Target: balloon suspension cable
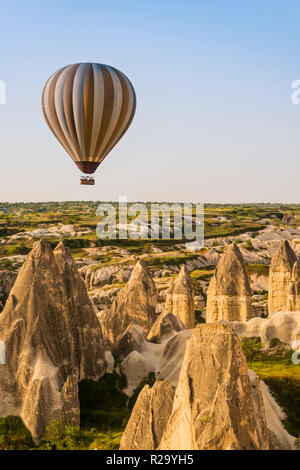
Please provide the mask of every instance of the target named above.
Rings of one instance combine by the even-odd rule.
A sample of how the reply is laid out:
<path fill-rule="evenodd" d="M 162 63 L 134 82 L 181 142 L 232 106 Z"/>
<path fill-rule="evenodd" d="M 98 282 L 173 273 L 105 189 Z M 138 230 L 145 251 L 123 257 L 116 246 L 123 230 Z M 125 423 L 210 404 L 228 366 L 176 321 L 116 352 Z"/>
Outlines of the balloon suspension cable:
<path fill-rule="evenodd" d="M 95 185 L 95 181 L 94 177 L 85 175 L 84 175 L 82 176 L 81 176 L 80 180 L 80 184 L 83 185 Z"/>

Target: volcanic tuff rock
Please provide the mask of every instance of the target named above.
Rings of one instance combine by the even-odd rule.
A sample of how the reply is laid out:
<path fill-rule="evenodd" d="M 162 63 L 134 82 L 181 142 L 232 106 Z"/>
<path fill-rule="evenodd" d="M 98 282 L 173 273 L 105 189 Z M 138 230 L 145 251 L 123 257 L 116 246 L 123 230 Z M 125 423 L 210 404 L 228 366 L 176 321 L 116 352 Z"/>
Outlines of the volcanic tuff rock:
<path fill-rule="evenodd" d="M 164 449 L 168 450 L 211 449 L 294 449 L 295 438 L 287 433 L 282 425 L 285 415 L 268 390 L 267 386 L 251 371 L 247 371 L 247 364 L 237 337 L 230 326 L 218 325 L 200 325 L 194 330 L 183 330 L 167 343 L 163 360 L 164 367 L 156 367 L 156 376 L 165 380 L 156 383 L 151 390 L 147 385 L 143 389 L 135 405 L 121 442 L 121 449 Z M 132 352 L 123 362 L 121 367 L 131 368 L 133 373 L 127 374 L 132 380 L 137 373 L 147 375 L 149 368 L 146 357 L 137 352 Z M 170 384 L 177 388 L 174 399 Z M 173 369 L 178 368 L 178 375 Z M 158 347 L 164 346 L 151 344 Z"/>
<path fill-rule="evenodd" d="M 180 272 L 173 283 L 167 291 L 166 302 L 166 310 L 167 310 L 177 316 L 184 324 L 186 328 L 194 328 L 195 324 L 194 297 L 194 290 L 192 281 L 188 272 L 184 264 L 181 268 Z"/>
<path fill-rule="evenodd" d="M 146 337 L 143 328 L 138 325 L 131 323 L 125 331 L 118 342 L 116 347 L 113 350 L 114 356 L 120 360 L 122 360 L 125 358 L 133 351 L 141 352 L 145 346 L 146 341 Z"/>
<path fill-rule="evenodd" d="M 298 261 L 297 260 L 294 264 L 292 272 L 291 278 L 288 289 L 287 304 L 287 310 L 290 311 L 299 311 L 300 309 L 300 269 Z"/>
<path fill-rule="evenodd" d="M 124 392 L 130 396 L 138 385 L 152 372 L 161 380 L 167 380 L 176 387 L 180 371 L 183 360 L 186 343 L 193 330 L 183 330 L 177 333 L 173 331 L 171 339 L 168 335 L 160 338 L 162 343 L 156 343 L 147 341 L 141 328 L 136 325 L 132 324 L 126 331 L 122 337 L 117 348 L 113 351 L 118 360 L 126 355 L 120 365 L 121 369 L 127 380 L 127 386 Z M 169 314 L 179 322 L 181 322 L 171 314 Z"/>
<path fill-rule="evenodd" d="M 20 416 L 32 434 L 34 439 L 38 441 L 44 433 L 46 427 L 53 419 L 58 418 L 65 422 L 79 423 L 78 382 L 85 378 L 98 378 L 104 374 L 104 354 L 101 329 L 87 294 L 84 283 L 79 274 L 68 249 L 61 244 L 53 252 L 48 243 L 44 240 L 35 243 L 23 266 L 11 291 L 5 307 L 0 316 L 0 339 L 6 344 L 6 364 L 0 366 L 0 417 L 11 414 Z"/>
<path fill-rule="evenodd" d="M 191 338 L 188 342 L 174 400 L 172 412 L 165 429 L 159 448 L 165 450 L 175 449 L 196 450 L 270 449 L 270 436 L 267 426 L 262 399 L 258 401 L 258 409 L 254 406 L 246 359 L 242 352 L 239 340 L 228 325 L 198 325 L 195 329 Z"/>
<path fill-rule="evenodd" d="M 282 311 L 286 311 L 288 306 L 288 299 L 290 284 L 291 283 L 294 264 L 298 262 L 295 253 L 287 240 L 284 239 L 272 259 L 269 274 L 269 290 L 268 299 L 269 315 L 271 315 L 275 312 Z"/>
<path fill-rule="evenodd" d="M 0 311 L 4 306 L 6 301 L 13 286 L 17 277 L 17 273 L 13 271 L 5 270 L 4 271 L 0 271 Z"/>
<path fill-rule="evenodd" d="M 300 339 L 300 312 L 275 312 L 271 317 L 263 318 L 255 317 L 246 322 L 234 322 L 228 323 L 240 337 L 244 336 L 249 337 L 260 337 L 263 344 L 267 347 L 269 347 L 272 339 L 278 338 L 281 343 L 291 346 L 293 342 Z"/>
<path fill-rule="evenodd" d="M 157 317 L 156 312 L 157 297 L 155 284 L 147 267 L 143 261 L 138 261 L 135 266 L 128 282 L 119 292 L 112 306 L 100 319 L 105 340 L 108 345 L 114 345 L 132 322 L 142 327 L 147 335 Z"/>
<path fill-rule="evenodd" d="M 167 342 L 163 351 L 156 366 L 156 374 L 157 378 L 162 379 L 168 380 L 172 385 L 177 386 L 180 372 L 182 365 L 183 360 L 185 353 L 187 343 L 193 332 L 193 330 L 182 330 Z"/>
<path fill-rule="evenodd" d="M 120 450 L 152 450 L 157 448 L 161 439 L 165 427 L 172 410 L 173 399 L 175 390 L 168 381 L 156 381 L 152 388 L 147 385 L 143 388 L 139 395 L 128 423 L 121 440 L 120 446 Z"/>
<path fill-rule="evenodd" d="M 103 285 L 111 284 L 115 281 L 122 282 L 127 282 L 130 276 L 132 268 L 130 267 L 124 269 L 124 267 L 117 265 L 113 265 L 109 266 L 101 267 L 95 270 L 95 266 L 85 266 L 80 269 L 80 273 L 84 279 L 86 284 L 87 288 L 105 286 Z"/>
<path fill-rule="evenodd" d="M 147 337 L 148 341 L 155 343 L 160 343 L 169 339 L 177 333 L 185 328 L 185 326 L 181 320 L 176 316 L 166 310 L 161 313 L 152 327 Z"/>
<path fill-rule="evenodd" d="M 218 263 L 215 273 L 210 282 L 207 292 L 207 300 L 206 323 L 215 323 L 222 319 L 230 321 L 238 320 L 241 321 L 247 320 L 253 316 L 251 301 L 251 295 L 252 293 L 240 250 L 236 244 L 232 244 L 227 249 Z"/>

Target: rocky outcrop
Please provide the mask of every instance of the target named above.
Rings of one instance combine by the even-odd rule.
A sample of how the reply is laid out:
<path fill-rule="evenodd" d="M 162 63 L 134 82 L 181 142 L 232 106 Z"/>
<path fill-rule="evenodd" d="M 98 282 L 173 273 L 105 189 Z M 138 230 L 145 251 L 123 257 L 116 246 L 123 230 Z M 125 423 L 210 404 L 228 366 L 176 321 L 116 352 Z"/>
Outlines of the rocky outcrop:
<path fill-rule="evenodd" d="M 285 415 L 269 392 L 267 387 L 252 371 L 248 371 L 247 363 L 237 336 L 228 325 L 217 324 L 199 325 L 193 330 L 183 330 L 168 342 L 164 352 L 163 367 L 156 367 L 156 377 L 163 380 L 150 389 L 147 385 L 141 392 L 135 405 L 121 442 L 121 449 L 136 450 L 150 449 L 175 450 L 278 449 L 294 449 L 295 438 L 286 432 L 282 424 Z M 133 366 L 140 361 L 139 371 L 147 366 L 145 359 L 140 353 L 132 352 L 121 365 L 128 360 Z M 137 358 L 130 359 L 135 353 Z"/>
<path fill-rule="evenodd" d="M 143 388 L 139 395 L 132 413 L 121 440 L 120 446 L 120 450 L 150 450 L 157 449 L 167 422 L 171 413 L 175 388 L 170 385 L 168 381 L 156 381 L 152 388 L 147 385 Z"/>
<path fill-rule="evenodd" d="M 116 347 L 112 350 L 115 357 L 119 360 L 123 360 L 133 351 L 141 352 L 145 348 L 146 338 L 143 328 L 138 325 L 131 323 L 125 331 L 118 342 Z"/>
<path fill-rule="evenodd" d="M 4 271 L 0 271 L 0 312 L 4 306 L 6 301 L 13 286 L 17 277 L 17 273 L 13 271 L 5 270 Z"/>
<path fill-rule="evenodd" d="M 220 325 L 198 325 L 188 343 L 175 395 L 172 412 L 165 429 L 159 448 L 163 450 L 179 449 L 190 450 L 201 450 L 270 449 L 271 443 L 262 400 L 257 401 L 258 407 L 254 406 L 251 387 L 246 359 L 242 352 L 238 338 L 228 326 Z"/>
<path fill-rule="evenodd" d="M 169 339 L 177 333 L 185 328 L 185 326 L 181 320 L 176 316 L 169 312 L 164 310 L 159 316 L 154 324 L 151 329 L 147 337 L 148 341 L 155 343 L 160 343 Z"/>
<path fill-rule="evenodd" d="M 190 276 L 184 264 L 181 268 L 180 272 L 173 283 L 167 291 L 166 299 L 166 303 L 165 305 L 167 310 L 175 315 L 182 321 L 187 329 L 194 328 L 195 324 L 194 297 L 194 290 L 192 281 Z"/>
<path fill-rule="evenodd" d="M 130 397 L 138 385 L 139 386 L 143 380 L 147 379 L 151 371 L 152 367 L 151 360 L 149 363 L 147 356 L 143 355 L 137 351 L 133 351 L 121 362 L 121 372 L 126 376 L 127 386 L 122 391 Z"/>
<path fill-rule="evenodd" d="M 116 282 L 127 282 L 130 276 L 132 270 L 131 265 L 125 268 L 119 265 L 108 265 L 110 266 L 99 267 L 97 270 L 95 266 L 83 266 L 79 271 L 85 282 L 87 288 L 99 287 Z"/>
<path fill-rule="evenodd" d="M 45 240 L 35 243 L 20 272 L 3 311 L 0 316 L 0 339 L 6 345 L 6 364 L 0 366 L 0 416 L 11 414 L 20 416 L 36 441 L 41 438 L 47 425 L 54 419 L 58 418 L 65 422 L 70 422 L 79 425 L 79 415 L 78 382 L 85 378 L 98 378 L 105 373 L 105 363 L 101 329 L 87 294 L 84 283 L 79 274 L 68 249 L 61 244 L 53 251 Z"/>
<path fill-rule="evenodd" d="M 252 318 L 253 314 L 251 303 L 251 297 L 252 293 L 240 250 L 236 244 L 232 244 L 226 251 L 218 263 L 215 273 L 210 282 L 207 293 L 206 323 L 215 323 L 222 319 L 230 321 L 243 321 Z"/>
<path fill-rule="evenodd" d="M 269 274 L 269 286 L 268 303 L 269 315 L 279 311 L 288 311 L 288 297 L 290 293 L 290 287 L 292 279 L 293 268 L 297 260 L 295 253 L 286 239 L 281 244 L 273 257 L 272 257 Z"/>
<path fill-rule="evenodd" d="M 192 334 L 192 330 L 183 330 L 177 333 L 173 333 L 171 338 L 165 337 L 161 337 L 161 343 L 150 342 L 146 340 L 143 331 L 138 325 L 131 324 L 121 338 L 117 347 L 114 351 L 114 354 L 117 359 L 124 358 L 120 365 L 122 373 L 126 376 L 127 382 L 127 387 L 123 390 L 128 396 L 132 395 L 133 391 L 142 381 L 148 377 L 150 372 L 155 373 L 156 377 L 161 380 L 168 380 L 173 386 L 177 385 L 179 375 L 182 364 L 187 341 Z M 172 316 L 178 320 L 177 317 Z"/>
<path fill-rule="evenodd" d="M 277 312 L 267 319 L 256 317 L 246 322 L 235 322 L 229 323 L 230 325 L 239 336 L 252 337 L 260 337 L 265 347 L 269 348 L 272 339 L 276 339 L 290 347 L 293 343 L 295 341 L 300 339 L 300 312 Z"/>
<path fill-rule="evenodd" d="M 290 215 L 288 214 L 284 216 L 282 220 L 282 224 L 294 224 L 296 219 L 295 218 L 293 215 Z"/>
<path fill-rule="evenodd" d="M 182 365 L 183 360 L 185 353 L 187 343 L 192 334 L 193 330 L 183 330 L 177 334 L 167 342 L 158 361 L 155 369 L 157 378 L 167 380 L 173 385 L 177 387 L 180 372 Z"/>
<path fill-rule="evenodd" d="M 143 261 L 138 261 L 135 266 L 128 282 L 119 292 L 111 308 L 101 316 L 100 320 L 106 344 L 109 346 L 115 345 L 130 324 L 134 323 L 142 327 L 145 333 L 147 334 L 157 318 L 156 311 L 157 297 L 155 284 L 147 267 Z"/>
<path fill-rule="evenodd" d="M 287 304 L 287 310 L 290 311 L 299 311 L 300 309 L 300 269 L 298 261 L 297 260 L 294 264 L 292 272 L 291 278 L 288 289 Z"/>
<path fill-rule="evenodd" d="M 295 438 L 286 431 L 282 423 L 287 418 L 284 412 L 280 407 L 269 390 L 267 385 L 261 380 L 258 377 L 253 371 L 249 370 L 248 373 L 251 385 L 252 397 L 254 408 L 257 418 L 257 422 L 260 427 L 259 430 L 260 434 L 266 432 L 265 423 L 269 431 L 270 445 L 271 449 L 291 450 L 295 449 Z M 261 419 L 262 417 L 258 415 L 261 413 L 262 408 L 264 408 L 264 413 L 265 419 Z"/>

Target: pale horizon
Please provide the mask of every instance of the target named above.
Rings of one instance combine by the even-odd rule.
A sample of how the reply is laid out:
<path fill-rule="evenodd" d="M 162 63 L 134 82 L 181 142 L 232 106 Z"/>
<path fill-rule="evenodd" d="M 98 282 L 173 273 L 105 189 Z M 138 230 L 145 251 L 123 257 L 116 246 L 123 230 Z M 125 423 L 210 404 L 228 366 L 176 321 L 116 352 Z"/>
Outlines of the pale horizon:
<path fill-rule="evenodd" d="M 300 169 L 300 105 L 291 104 L 292 82 L 300 78 L 300 64 L 297 59 L 300 36 L 298 21 L 300 6 L 297 2 L 255 2 L 241 5 L 234 1 L 223 2 L 193 1 L 185 1 L 145 2 L 116 0 L 113 4 L 89 0 L 83 4 L 77 1 L 31 1 L 24 3 L 20 1 L 3 4 L 0 37 L 2 46 L 0 78 L 6 85 L 6 104 L 0 104 L 1 174 L 0 201 L 22 202 L 95 200 L 107 201 L 116 200 L 125 193 L 130 201 L 149 201 L 229 203 L 300 203 L 298 176 Z M 123 138 L 95 173 L 96 187 L 79 186 L 80 172 L 47 127 L 41 109 L 41 95 L 44 84 L 53 72 L 68 64 L 88 61 L 110 64 L 123 71 L 133 83 L 137 97 L 137 110 L 133 123 Z"/>

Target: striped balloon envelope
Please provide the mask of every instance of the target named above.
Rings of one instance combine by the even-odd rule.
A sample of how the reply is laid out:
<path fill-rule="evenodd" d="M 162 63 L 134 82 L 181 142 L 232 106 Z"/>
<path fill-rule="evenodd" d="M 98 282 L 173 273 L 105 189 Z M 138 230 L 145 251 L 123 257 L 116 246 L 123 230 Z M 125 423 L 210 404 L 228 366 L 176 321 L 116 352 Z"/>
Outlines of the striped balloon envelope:
<path fill-rule="evenodd" d="M 101 163 L 122 137 L 129 127 L 134 117 L 136 106 L 136 97 L 134 89 L 130 81 L 122 72 L 111 66 L 95 63 L 79 63 L 63 67 L 51 76 L 46 83 L 42 95 L 42 108 L 47 124 L 55 136 L 71 157 L 81 171 L 87 174 L 93 174 Z"/>

